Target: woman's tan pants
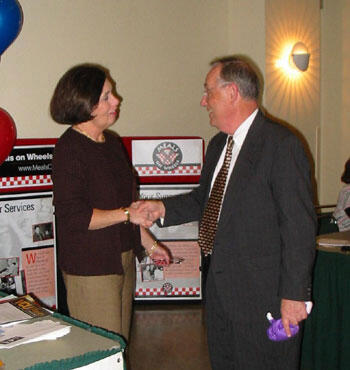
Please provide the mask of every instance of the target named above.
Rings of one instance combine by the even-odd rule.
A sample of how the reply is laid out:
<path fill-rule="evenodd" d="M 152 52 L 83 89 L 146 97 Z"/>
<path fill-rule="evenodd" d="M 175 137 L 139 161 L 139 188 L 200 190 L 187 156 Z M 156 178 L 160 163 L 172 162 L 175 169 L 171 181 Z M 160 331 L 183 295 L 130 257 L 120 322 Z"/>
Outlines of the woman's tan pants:
<path fill-rule="evenodd" d="M 132 305 L 135 286 L 135 268 L 133 250 L 122 253 L 122 263 L 124 271 L 124 275 L 81 276 L 68 274 L 63 272 L 67 293 L 67 303 L 71 317 L 102 328 L 121 334 L 128 341 L 130 328 L 132 311 Z"/>

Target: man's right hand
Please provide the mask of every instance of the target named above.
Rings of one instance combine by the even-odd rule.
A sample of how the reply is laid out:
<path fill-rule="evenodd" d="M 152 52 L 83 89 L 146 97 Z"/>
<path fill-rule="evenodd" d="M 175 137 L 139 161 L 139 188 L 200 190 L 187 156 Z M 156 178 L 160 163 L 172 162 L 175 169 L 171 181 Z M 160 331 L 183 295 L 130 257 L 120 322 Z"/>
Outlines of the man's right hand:
<path fill-rule="evenodd" d="M 160 218 L 164 218 L 165 216 L 165 208 L 163 202 L 159 200 L 150 200 L 144 201 L 143 200 L 132 203 L 131 207 L 136 208 L 137 208 L 139 212 L 146 213 L 149 221 L 154 222 L 158 219 Z M 144 224 L 146 225 L 141 225 L 149 228 L 149 224 Z"/>

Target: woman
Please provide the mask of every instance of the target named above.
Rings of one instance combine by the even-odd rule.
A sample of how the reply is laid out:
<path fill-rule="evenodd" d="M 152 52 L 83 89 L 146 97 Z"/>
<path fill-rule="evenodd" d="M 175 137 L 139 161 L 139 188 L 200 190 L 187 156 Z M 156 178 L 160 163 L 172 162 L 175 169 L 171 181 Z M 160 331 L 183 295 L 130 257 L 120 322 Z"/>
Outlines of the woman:
<path fill-rule="evenodd" d="M 103 69 L 95 65 L 80 65 L 70 69 L 62 76 L 55 89 L 50 106 L 51 117 L 58 123 L 71 125 L 57 142 L 54 153 L 52 173 L 55 211 L 57 222 L 58 248 L 58 263 L 63 275 L 67 292 L 67 304 L 72 317 L 121 334 L 127 339 L 129 334 L 135 278 L 134 253 L 141 259 L 142 253 L 141 241 L 152 259 L 169 261 L 169 254 L 163 246 L 157 244 L 145 229 L 136 225 L 142 224 L 151 225 L 144 214 L 129 205 L 136 200 L 136 185 L 134 176 L 120 139 L 105 130 L 114 124 L 118 116 L 120 99 L 112 93 L 112 83 Z"/>
<path fill-rule="evenodd" d="M 339 231 L 345 231 L 350 230 L 350 159 L 346 162 L 343 176 L 342 174 L 341 181 L 346 184 L 341 190 L 338 197 L 337 205 L 334 211 L 333 215 L 338 225 Z"/>

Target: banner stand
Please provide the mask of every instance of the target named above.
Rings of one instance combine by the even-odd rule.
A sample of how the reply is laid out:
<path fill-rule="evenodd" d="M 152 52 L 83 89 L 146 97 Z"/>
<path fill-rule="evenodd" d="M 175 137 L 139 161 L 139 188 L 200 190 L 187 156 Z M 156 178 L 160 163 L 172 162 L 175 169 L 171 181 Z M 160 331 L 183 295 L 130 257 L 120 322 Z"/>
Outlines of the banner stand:
<path fill-rule="evenodd" d="M 18 295 L 32 293 L 45 305 L 64 314 L 68 314 L 65 297 L 65 290 L 61 274 L 56 265 L 57 248 L 54 215 L 52 201 L 53 197 L 51 175 L 53 152 L 57 139 L 18 139 L 12 151 L 0 168 L 0 256 L 0 291 L 7 294 L 13 293 Z M 204 157 L 204 140 L 199 137 L 125 137 L 121 138 L 131 161 L 139 177 L 139 195 L 141 199 L 158 199 L 190 191 L 198 185 Z M 155 225 L 150 229 L 154 236 L 171 250 L 175 260 L 169 267 L 159 268 L 147 258 L 136 266 L 137 280 L 135 294 L 135 301 L 201 300 L 202 296 L 200 251 L 197 244 L 198 232 L 198 222 L 166 228 L 159 228 Z"/>

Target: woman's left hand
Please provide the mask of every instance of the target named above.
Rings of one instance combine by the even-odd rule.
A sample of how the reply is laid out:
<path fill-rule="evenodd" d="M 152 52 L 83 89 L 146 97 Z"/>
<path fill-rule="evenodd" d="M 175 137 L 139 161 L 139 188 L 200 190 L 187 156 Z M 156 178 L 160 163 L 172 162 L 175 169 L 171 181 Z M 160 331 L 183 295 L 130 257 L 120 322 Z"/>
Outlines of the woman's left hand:
<path fill-rule="evenodd" d="M 170 264 L 171 256 L 171 254 L 168 248 L 161 244 L 158 244 L 157 246 L 150 257 L 154 262 L 156 265 L 167 266 Z"/>

